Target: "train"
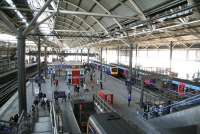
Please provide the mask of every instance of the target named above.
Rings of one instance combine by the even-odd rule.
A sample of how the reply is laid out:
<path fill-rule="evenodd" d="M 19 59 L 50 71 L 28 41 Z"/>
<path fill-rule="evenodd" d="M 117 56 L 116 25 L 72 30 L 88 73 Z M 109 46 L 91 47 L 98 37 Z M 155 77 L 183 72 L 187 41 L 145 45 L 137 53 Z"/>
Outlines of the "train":
<path fill-rule="evenodd" d="M 185 97 L 189 97 L 200 93 L 200 86 L 192 84 L 192 82 L 180 80 L 178 78 L 166 79 L 165 78 L 161 79 L 149 78 L 145 78 L 143 82 L 144 83 L 144 87 L 150 90 L 155 91 L 166 92 L 170 92 L 171 94 L 175 94 L 179 96 Z M 116 64 L 112 63 L 110 64 L 102 64 L 103 72 L 104 72 L 109 75 L 119 78 L 122 80 L 126 80 L 128 76 L 129 70 L 128 66 L 120 64 Z M 134 74 L 135 70 L 133 67 L 133 74 L 131 78 L 131 84 L 135 84 L 134 85 L 137 83 L 140 87 L 141 81 L 140 76 L 147 76 L 151 73 L 150 72 L 139 69 L 136 74 L 135 72 Z M 97 69 L 100 70 L 101 63 L 97 61 L 93 60 L 92 59 L 90 63 Z"/>
<path fill-rule="evenodd" d="M 102 67 L 102 71 L 109 75 L 110 75 L 117 77 L 118 75 L 118 69 L 115 65 L 111 64 L 104 64 L 103 62 Z M 95 69 L 100 70 L 101 68 L 101 63 L 97 61 L 93 60 L 91 60 L 91 64 Z"/>
<path fill-rule="evenodd" d="M 117 113 L 113 112 L 110 112 L 106 113 L 96 113 L 90 116 L 88 120 L 87 127 L 87 134 L 140 134 L 144 133 L 143 131 L 136 126 L 134 126 L 130 125 L 127 121 L 118 115 Z"/>

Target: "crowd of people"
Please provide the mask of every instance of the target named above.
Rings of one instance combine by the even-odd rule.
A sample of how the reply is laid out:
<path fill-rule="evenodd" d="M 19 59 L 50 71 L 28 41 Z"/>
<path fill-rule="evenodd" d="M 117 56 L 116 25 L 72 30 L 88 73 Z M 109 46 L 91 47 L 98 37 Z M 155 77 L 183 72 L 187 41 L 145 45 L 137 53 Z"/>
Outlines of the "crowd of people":
<path fill-rule="evenodd" d="M 173 103 L 169 100 L 167 103 L 160 104 L 158 105 L 149 103 L 145 103 L 143 109 L 144 107 L 144 112 L 143 117 L 146 119 L 157 117 L 168 114 L 172 112 L 172 108 L 169 106 Z"/>
<path fill-rule="evenodd" d="M 50 108 L 50 101 L 47 97 L 45 93 L 40 92 L 38 95 L 39 96 L 36 96 L 33 102 L 32 108 L 32 112 L 36 112 L 36 108 L 38 110 L 39 105 L 40 106 L 44 109 L 48 108 L 49 110 Z"/>
<path fill-rule="evenodd" d="M 11 124 L 9 125 L 16 124 L 18 123 L 19 115 L 19 114 L 14 114 L 16 115 L 11 116 L 9 120 Z"/>

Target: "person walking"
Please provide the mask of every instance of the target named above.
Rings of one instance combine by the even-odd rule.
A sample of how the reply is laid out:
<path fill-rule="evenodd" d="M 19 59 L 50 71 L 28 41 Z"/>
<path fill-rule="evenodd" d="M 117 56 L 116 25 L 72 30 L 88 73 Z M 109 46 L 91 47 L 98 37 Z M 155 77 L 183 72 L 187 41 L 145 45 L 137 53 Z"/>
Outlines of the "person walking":
<path fill-rule="evenodd" d="M 56 79 L 56 83 L 54 84 L 56 84 L 56 88 L 58 88 L 59 84 L 58 79 Z"/>
<path fill-rule="evenodd" d="M 128 99 L 128 107 L 130 107 L 131 99 L 131 94 L 129 92 Z"/>
<path fill-rule="evenodd" d="M 83 86 L 84 93 L 86 91 L 87 87 L 86 88 L 86 83 L 84 83 Z"/>

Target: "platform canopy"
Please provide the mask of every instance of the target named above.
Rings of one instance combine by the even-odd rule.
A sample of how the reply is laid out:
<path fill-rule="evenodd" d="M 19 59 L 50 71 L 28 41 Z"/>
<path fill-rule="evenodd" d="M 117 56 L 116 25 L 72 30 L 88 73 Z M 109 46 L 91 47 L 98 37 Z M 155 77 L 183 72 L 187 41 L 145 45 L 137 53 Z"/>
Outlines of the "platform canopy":
<path fill-rule="evenodd" d="M 44 44 L 56 47 L 68 47 L 72 48 L 79 47 L 100 47 L 104 46 L 112 48 L 115 47 L 126 47 L 131 43 L 141 48 L 169 48 L 169 45 L 173 43 L 173 47 L 182 48 L 186 48 L 195 47 L 199 48 L 200 44 L 200 0 L 1 0 L 0 5 L 0 32 L 13 35 L 16 35 L 17 28 L 24 26 L 26 33 L 28 39 L 37 42 L 38 36 L 42 38 Z"/>

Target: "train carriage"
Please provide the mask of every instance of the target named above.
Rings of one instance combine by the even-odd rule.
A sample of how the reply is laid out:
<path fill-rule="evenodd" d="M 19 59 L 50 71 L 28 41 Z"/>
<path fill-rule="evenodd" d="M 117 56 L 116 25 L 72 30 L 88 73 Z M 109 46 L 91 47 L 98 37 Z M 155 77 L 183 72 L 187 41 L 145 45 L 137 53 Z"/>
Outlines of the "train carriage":
<path fill-rule="evenodd" d="M 116 113 L 112 112 L 107 112 L 109 113 L 104 113 L 94 114 L 90 116 L 88 121 L 87 128 L 87 134 L 140 134 L 144 133 L 143 131 L 136 126 L 134 126 L 130 125 L 127 121 L 122 118 Z"/>

